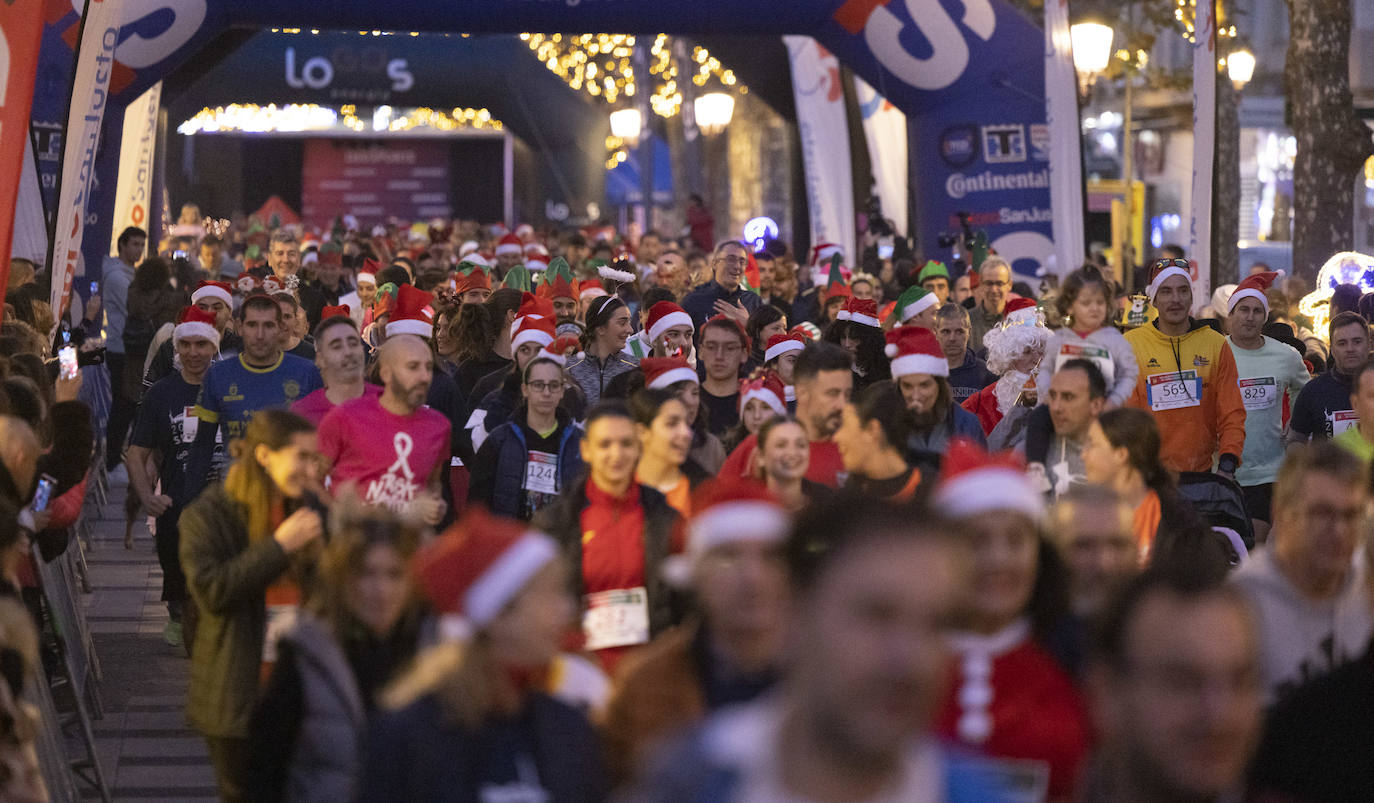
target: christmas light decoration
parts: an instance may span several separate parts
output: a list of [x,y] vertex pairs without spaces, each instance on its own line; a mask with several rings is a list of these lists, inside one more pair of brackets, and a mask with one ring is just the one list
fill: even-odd
[[1326,333],[1329,320],[1329,303],[1336,287],[1342,284],[1356,285],[1364,292],[1374,291],[1374,257],[1358,252],[1349,251],[1335,253],[1320,269],[1316,281],[1316,290],[1302,298],[1299,303],[1299,313],[1310,317],[1313,323],[1312,330],[1320,336]]

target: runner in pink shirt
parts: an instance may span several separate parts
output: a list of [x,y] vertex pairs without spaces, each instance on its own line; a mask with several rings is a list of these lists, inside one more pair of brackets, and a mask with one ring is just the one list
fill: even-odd
[[388,338],[379,350],[379,368],[385,391],[378,397],[366,396],[341,404],[325,416],[319,430],[320,451],[327,464],[334,493],[351,485],[365,502],[384,506],[399,513],[415,515],[433,526],[442,521],[446,508],[440,492],[443,470],[449,459],[450,422],[444,415],[424,405],[433,375],[433,355],[425,341],[411,334]]
[[[364,370],[366,359],[361,338],[356,325],[346,314],[327,315],[314,329],[314,339],[316,354],[315,361],[326,387],[314,391],[292,404],[291,411],[305,418],[318,428],[327,414],[338,405],[364,396],[377,397],[381,395],[382,387],[364,382]],[[327,307],[325,311],[345,309],[340,307]]]

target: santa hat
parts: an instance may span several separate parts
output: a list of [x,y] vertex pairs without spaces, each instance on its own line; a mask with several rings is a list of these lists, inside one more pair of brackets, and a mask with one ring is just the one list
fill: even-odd
[[959,519],[993,511],[1020,512],[1038,522],[1045,512],[1045,497],[1034,488],[1021,459],[1012,452],[990,453],[971,439],[956,436],[950,443],[943,465],[943,476],[935,491],[935,508]]
[[312,249],[304,253],[301,258],[301,265],[316,264],[319,260],[318,251]]
[[217,281],[201,281],[191,295],[191,302],[194,304],[204,298],[213,298],[221,301],[227,306],[232,306],[232,289],[228,283]]
[[520,522],[492,516],[479,508],[470,508],[461,519],[415,556],[412,565],[420,591],[440,617],[440,633],[450,639],[465,639],[491,622],[513,601],[536,574],[559,557],[559,547],[551,537]]
[[1007,300],[1004,310],[1004,325],[1035,324],[1039,318],[1037,303],[1031,298],[1019,297]]
[[549,259],[547,255],[533,255],[526,257],[525,268],[532,273],[542,273],[549,267]]
[[458,257],[461,259],[473,254],[479,250],[480,246],[478,242],[474,240],[469,240],[462,243],[458,250]]
[[351,310],[349,305],[345,304],[335,306],[327,305],[321,310],[320,319],[322,321],[335,316],[350,317]]
[[215,313],[202,310],[194,306],[187,306],[182,309],[173,332],[173,343],[186,338],[203,338],[212,342],[218,350],[221,337],[215,326]]
[[365,259],[362,267],[355,277],[355,285],[367,282],[376,285],[376,275],[382,268],[381,264],[377,261],[371,258]]
[[411,285],[405,284],[398,287],[397,295],[386,329],[387,336],[406,334],[414,335],[427,339],[432,338],[434,313],[429,306],[434,294],[419,290]]
[[1156,261],[1152,269],[1149,282],[1146,288],[1146,292],[1152,302],[1164,281],[1175,276],[1182,276],[1188,283],[1192,281],[1191,268],[1184,268],[1179,263],[1187,264],[1187,260],[1177,259],[1161,259]]
[[466,273],[475,269],[481,269],[485,272],[489,273],[492,266],[486,258],[479,253],[471,253],[461,258],[456,268],[458,271]]
[[497,256],[508,255],[518,255],[523,254],[523,244],[520,238],[512,232],[500,238],[496,247],[495,252]]
[[947,268],[943,262],[933,260],[929,260],[920,270],[916,278],[916,282],[918,285],[923,283],[929,279],[942,278],[949,280],[950,277]]
[[261,288],[262,286],[261,280],[256,276],[250,273],[245,272],[239,276],[234,285],[239,292],[245,295]]
[[520,223],[514,228],[514,233],[522,239],[522,241],[529,241],[534,235],[534,228],[532,224],[526,223]]
[[1232,313],[1239,302],[1245,298],[1253,298],[1259,301],[1267,314],[1269,310],[1268,298],[1265,291],[1272,287],[1279,274],[1275,272],[1264,272],[1247,277],[1237,285],[1228,302],[1228,314]]
[[949,377],[948,363],[934,334],[926,328],[917,326],[900,326],[886,333],[885,352],[891,360],[891,374],[894,379],[913,374],[924,374],[941,377]]
[[550,299],[540,297],[530,292],[523,292],[521,303],[512,322],[511,331],[513,337],[517,328],[526,317],[545,318],[552,321],[555,317],[552,303]]
[[685,554],[668,558],[664,565],[664,573],[669,582],[680,587],[688,584],[692,568],[713,548],[740,543],[781,544],[786,538],[791,525],[790,517],[764,485],[754,480],[740,477],[715,479],[702,486],[692,497],[692,515],[685,524]]
[[605,296],[608,294],[604,287],[598,279],[585,279],[580,282],[578,286],[578,299],[583,300]]
[[822,338],[822,333],[819,327],[815,324],[809,321],[803,321],[790,329],[789,334],[800,336],[808,341],[818,341]]
[[511,342],[512,353],[524,344],[531,342],[537,343],[542,347],[546,347],[553,343],[556,337],[551,317],[545,317],[530,315],[520,319],[513,332]]
[[640,367],[644,375],[646,389],[665,389],[679,382],[688,381],[699,383],[699,379],[695,370],[690,367],[685,359],[670,357],[661,358],[653,357],[645,357],[640,362]]
[[656,303],[650,308],[646,326],[649,343],[654,343],[670,328],[684,326],[690,329],[694,329],[693,321],[683,308],[677,304],[669,301],[661,301]]
[[763,402],[778,415],[786,415],[784,386],[780,378],[774,372],[766,372],[763,376],[750,380],[741,380],[740,385],[738,410],[742,413],[748,402],[752,399],[757,399]]
[[482,289],[491,290],[490,279],[486,271],[480,268],[476,268],[470,272],[458,274],[454,281],[455,293],[460,297],[469,291]]
[[841,261],[843,258],[843,247],[837,244],[826,242],[816,243],[812,250],[812,265],[819,266],[824,262],[832,257],[838,257]]
[[[536,256],[543,257],[545,262],[548,262],[549,251],[541,242],[533,241],[525,244],[523,251],[527,258]],[[534,234],[531,228],[530,235]]]
[[917,285],[913,285],[905,290],[897,299],[896,308],[899,323],[905,323],[920,314],[937,305],[938,299],[934,294]]
[[555,340],[541,351],[539,356],[553,359],[561,365],[566,365],[567,354],[571,350],[577,359],[581,357],[581,341],[579,337],[571,335],[562,335],[555,338]]
[[804,349],[807,343],[806,336],[793,332],[776,334],[770,337],[764,352],[765,362],[769,362],[790,352],[798,352]]
[[848,321],[854,323],[878,328],[880,324],[877,305],[873,299],[865,299],[849,298],[837,316],[837,320]]

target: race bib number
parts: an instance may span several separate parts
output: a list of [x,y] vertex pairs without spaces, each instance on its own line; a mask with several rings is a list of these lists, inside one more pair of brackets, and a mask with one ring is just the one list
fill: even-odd
[[524,485],[524,489],[530,492],[553,495],[557,493],[557,467],[558,459],[557,455],[540,451],[530,450]]
[[264,636],[262,662],[269,664],[275,663],[277,659],[277,646],[282,636],[294,627],[297,617],[299,606],[295,605],[268,605],[267,610],[267,622]]
[[595,650],[646,643],[649,639],[649,620],[646,588],[642,587],[612,590],[585,595],[586,610],[583,616],[583,627],[587,650]]
[[1358,414],[1354,410],[1335,411],[1330,415],[1331,431],[1332,437],[1337,436],[1348,430],[1355,428],[1359,422]]
[[181,442],[186,444],[193,443],[196,439],[198,432],[199,419],[194,415],[194,407],[185,407],[180,418],[181,430]]
[[1086,359],[1095,363],[1102,371],[1109,386],[1114,380],[1114,364],[1107,348],[1099,345],[1088,343],[1064,343],[1060,348],[1055,361],[1055,371],[1061,369],[1066,362],[1075,359]]
[[1195,370],[1183,371],[1152,375],[1148,377],[1147,394],[1151,409],[1156,412],[1199,406],[1201,397],[1202,383]]
[[1247,411],[1268,409],[1274,407],[1279,401],[1278,388],[1275,377],[1255,377],[1257,378],[1241,379],[1238,383],[1244,406]]

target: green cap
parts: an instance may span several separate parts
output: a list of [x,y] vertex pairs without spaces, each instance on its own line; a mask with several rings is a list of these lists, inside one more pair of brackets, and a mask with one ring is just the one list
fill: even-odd
[[943,278],[948,281],[950,278],[947,268],[944,263],[934,260],[929,260],[921,269],[917,278],[917,284],[923,284],[927,279],[936,278]]

